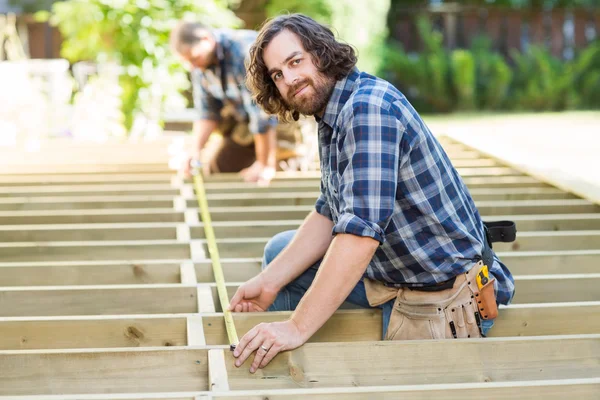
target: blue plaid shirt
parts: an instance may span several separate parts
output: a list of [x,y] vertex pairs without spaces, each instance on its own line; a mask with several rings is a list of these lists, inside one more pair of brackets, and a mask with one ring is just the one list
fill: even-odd
[[[248,122],[250,131],[254,134],[266,132],[268,127],[274,127],[277,123],[277,118],[269,115],[262,111],[253,99],[245,83],[246,74],[245,61],[249,54],[249,50],[257,36],[257,31],[247,30],[216,29],[212,31],[217,43],[216,53],[218,61],[204,71],[194,67],[191,73],[195,107],[199,115],[199,119],[220,120],[220,112],[224,105],[224,99],[234,105],[236,119],[240,122]],[[226,94],[223,93],[223,86],[221,82],[221,62],[225,68]]]
[[[442,147],[401,92],[387,82],[355,68],[347,77],[337,82],[322,118],[318,118],[321,168],[321,194],[316,203],[316,211],[334,222],[333,234],[345,233],[374,238],[380,243],[364,275],[395,287],[425,286],[445,281],[467,270],[481,255],[485,235],[481,218],[467,188]],[[508,305],[514,296],[514,279],[506,267],[494,254],[494,262],[489,273],[496,278],[497,302]]]

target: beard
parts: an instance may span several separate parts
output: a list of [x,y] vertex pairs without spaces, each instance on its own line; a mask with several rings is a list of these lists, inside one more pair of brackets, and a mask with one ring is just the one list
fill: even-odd
[[[292,111],[305,115],[314,115],[324,110],[327,104],[335,85],[335,80],[324,75],[320,74],[313,78],[306,78],[289,89],[287,98],[284,101]],[[306,87],[305,91],[312,89],[313,93],[301,93],[297,96],[293,96],[298,90]]]

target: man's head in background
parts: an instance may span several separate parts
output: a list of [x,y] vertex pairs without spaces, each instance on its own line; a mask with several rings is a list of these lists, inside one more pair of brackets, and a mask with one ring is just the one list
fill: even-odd
[[204,70],[215,62],[216,58],[216,41],[209,28],[202,24],[197,22],[192,22],[180,21],[170,33],[170,44],[171,50],[191,66]]
[[349,45],[338,42],[329,28],[300,13],[286,16],[280,16],[266,22],[260,31],[256,40],[250,51],[250,57],[247,68],[248,72],[247,83],[257,102],[267,113],[276,114],[284,121],[297,120],[300,114],[309,115],[320,115],[326,106],[336,82],[349,74],[357,62],[354,49]]

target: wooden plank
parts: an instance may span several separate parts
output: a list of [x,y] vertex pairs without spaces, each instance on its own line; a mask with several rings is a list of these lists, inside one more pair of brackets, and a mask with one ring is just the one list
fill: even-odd
[[[397,342],[311,343],[276,357],[265,369],[257,371],[254,375],[248,373],[252,358],[238,369],[233,364],[233,355],[225,353],[231,390],[260,389],[267,386],[271,389],[281,388],[344,387],[377,386],[411,384],[490,382],[501,382],[546,379],[598,378],[600,371],[600,365],[597,361],[600,356],[599,335],[561,336],[518,338],[499,338],[452,340],[420,340]],[[456,360],[464,360],[460,368],[456,368]],[[399,360],[412,360],[402,364]],[[470,358],[465,360],[465,354],[470,354]]]
[[189,343],[186,333],[186,317],[169,316],[157,318],[143,318],[139,316],[127,317],[113,316],[109,319],[90,318],[13,320],[0,319],[0,349],[5,350],[44,349],[97,348],[144,347],[183,346]]
[[[143,260],[128,262],[123,262],[119,264],[80,264],[71,265],[58,262],[58,263],[42,266],[0,266],[0,286],[66,286],[136,284],[173,284],[181,282],[181,263],[149,263]],[[198,265],[198,269],[203,268]]]
[[[0,175],[13,175],[17,176],[24,175],[68,174],[130,174],[134,173],[139,174],[166,173],[168,172],[173,173],[173,171],[168,170],[168,166],[164,163],[145,163],[129,164],[125,163],[119,164],[108,164],[97,163],[93,164],[74,164],[37,165],[33,164],[13,165],[3,165]],[[474,162],[464,166],[474,167],[479,166],[495,166],[496,164],[489,162]]]
[[206,342],[203,324],[203,317],[194,315],[195,316],[188,316],[186,319],[186,330],[187,342],[188,346],[205,346]]
[[[184,198],[180,196],[162,195],[142,195],[100,196],[89,195],[85,196],[62,196],[44,197],[40,196],[20,197],[0,197],[0,211],[11,211],[73,209],[144,208],[163,208],[170,207],[176,201],[175,211],[183,211],[185,207],[197,207],[197,200],[193,196]],[[209,205],[220,207],[238,207],[264,205],[288,206],[313,205],[318,197],[318,192],[311,191],[296,192],[254,193],[242,194],[215,194],[207,196]],[[507,189],[503,190],[493,189],[475,189],[482,193],[471,193],[475,201],[540,200],[576,199],[575,195],[565,192],[543,188],[534,188],[530,190],[523,188]]]
[[348,388],[340,387],[327,388],[243,390],[224,392],[196,392],[109,394],[101,395],[21,396],[19,400],[173,400],[177,399],[194,400],[227,399],[236,400],[262,400],[321,399],[328,400],[339,399],[360,400],[364,399],[393,400],[400,398],[415,400],[428,400],[433,398],[443,400],[454,400],[458,399],[477,400],[483,398],[493,400],[542,398],[548,400],[562,400],[568,396],[584,400],[596,400],[600,389],[600,378],[589,378],[585,379],[564,379],[542,380],[510,382],[495,382],[451,384],[405,385],[357,387]]
[[598,250],[549,251],[525,252],[507,252],[497,253],[500,258],[514,275],[541,275],[562,274],[566,273],[573,274],[588,274],[600,272],[600,249]]
[[190,261],[186,261],[188,262],[181,263],[180,268],[181,283],[185,285],[197,285],[197,279],[194,264]]
[[492,400],[517,399],[527,399],[562,400],[569,397],[585,400],[595,400],[600,392],[600,379],[594,378],[587,379],[562,379],[510,382],[493,382],[462,384],[436,384],[392,386],[380,386],[341,388],[337,387],[327,388],[265,390],[257,391],[232,391],[227,394],[215,393],[212,399],[249,400],[276,400],[309,399],[332,400],[338,399],[351,400],[360,400],[364,399],[385,400],[407,399],[416,400],[454,400],[458,399],[471,400],[487,399]]
[[209,378],[209,390],[217,392],[229,391],[227,368],[225,364],[225,355],[223,349],[210,349],[208,352],[208,360],[209,366],[208,370]]
[[518,233],[528,231],[558,231],[581,230],[600,230],[600,213],[588,214],[564,214],[559,214],[520,215],[509,215],[485,216],[484,219],[495,220],[511,220],[515,222],[517,226]]
[[164,314],[191,313],[198,312],[197,295],[196,286],[172,285],[101,286],[73,287],[28,287],[0,288],[0,317],[28,316],[103,315],[122,314]]
[[521,276],[515,278],[515,296],[513,300],[514,304],[535,303],[566,302],[591,301],[600,301],[600,274],[556,275],[534,276]]
[[148,349],[144,348],[117,350],[76,350],[52,352],[0,352],[0,364],[4,367],[0,371],[0,395],[7,396],[32,395],[102,394],[115,393],[137,393],[203,391],[208,390],[208,350],[200,348],[180,348],[169,347]]
[[[29,242],[62,241],[117,240],[143,240],[176,239],[176,230],[177,224],[172,222],[143,222],[139,223],[109,223],[63,224],[14,225],[0,226],[0,242]],[[527,231],[541,231],[600,230],[600,213],[594,214],[560,214],[538,215],[512,215],[484,216],[484,219],[495,220],[507,219],[515,221],[518,230],[517,239],[523,238]],[[290,220],[259,220],[237,221],[213,221],[213,227],[216,237],[227,239],[257,237],[266,238],[287,230],[297,229],[302,222],[302,218]],[[201,223],[189,224],[192,238],[200,239],[204,238],[204,231]],[[191,211],[189,218],[197,217],[197,212]]]
[[[264,369],[250,375],[247,370],[252,359],[239,368],[233,367],[233,355],[228,351],[224,352],[230,389],[237,390],[346,387],[350,388],[374,386],[438,384],[479,383],[561,379],[591,379],[599,377],[600,366],[597,362],[600,350],[600,335],[578,335],[523,338],[501,338],[391,342],[332,343],[309,343],[293,351],[281,353]],[[88,349],[82,350],[0,351],[0,363],[8,367],[0,370],[0,395],[80,394],[103,393],[144,393],[176,391],[206,391],[208,376],[207,348],[181,348],[169,347],[157,349],[118,350]],[[464,354],[471,354],[474,362],[463,364],[462,368],[455,368],[456,359],[464,359]],[[398,360],[413,360],[409,363],[398,363]],[[374,359],[378,368],[371,367]],[[439,354],[448,355],[440,359]]]
[[[259,187],[252,183],[246,183],[242,182],[232,185],[229,183],[205,183],[207,194],[216,193],[251,193],[291,191],[293,192],[318,189],[319,180],[301,180],[292,182],[286,181],[274,181],[267,187]],[[533,178],[526,176],[511,176],[507,177],[465,177],[463,180],[469,189],[482,188],[529,188],[533,187],[540,188],[547,188],[551,186]]]
[[519,215],[563,213],[596,213],[600,212],[600,206],[587,200],[573,199],[571,200],[533,200],[511,201],[499,201],[479,202],[476,205],[481,215],[499,215],[505,214]]
[[515,241],[511,243],[493,243],[495,252],[518,251],[555,250],[575,250],[600,249],[600,230],[593,230],[589,231],[569,231],[547,232],[519,232]]
[[177,195],[180,191],[167,183],[156,184],[148,183],[142,184],[108,184],[78,185],[74,186],[68,185],[37,186],[9,187],[0,187],[0,197],[32,197],[65,196],[71,197],[76,196],[96,196],[100,193],[105,196],[122,195]]
[[[208,345],[229,345],[228,338],[222,313],[208,314],[198,315],[123,315],[60,317],[12,317],[0,319],[0,350],[129,347],[135,346],[154,347],[187,345],[191,346]],[[600,302],[562,303],[514,305],[501,308],[498,318],[489,333],[490,337],[540,336],[572,334],[594,334],[600,330]],[[339,310],[309,339],[310,343],[327,342],[353,342],[376,341],[381,339],[381,311],[377,309],[357,309],[353,310]],[[238,335],[243,335],[259,323],[282,321],[288,319],[292,312],[268,312],[264,313],[237,313],[233,315]],[[83,336],[79,332],[89,332]]]
[[171,222],[184,222],[184,213],[176,212],[171,208],[149,209],[119,209],[97,210],[65,210],[43,211],[28,211],[0,212],[0,225],[50,224],[108,223]]
[[214,298],[217,296],[213,296],[212,288],[207,284],[201,284],[197,286],[197,309],[199,313],[214,313],[216,309],[216,304],[220,304],[217,297],[217,299]]
[[[151,195],[170,194],[177,195],[180,188],[175,188],[167,183],[114,183],[110,184],[96,183],[97,184],[65,185],[49,185],[0,187],[0,197],[71,196],[77,196],[94,194],[113,195],[135,195],[146,194]],[[229,183],[205,183],[207,194],[214,193],[252,193],[314,191],[318,189],[319,180],[300,180],[298,181],[274,181],[267,187],[260,187],[253,183],[237,183],[233,186]],[[470,189],[485,188],[548,188],[552,186],[526,176],[507,177],[467,177],[463,179]]]
[[153,182],[157,183],[168,182],[173,175],[173,171],[164,173],[139,173],[129,174],[125,173],[117,174],[91,174],[37,175],[20,175],[16,176],[6,175],[0,175],[0,186],[5,187],[22,186],[45,185],[64,184],[73,185],[101,183],[142,183]]
[[187,259],[191,257],[189,244],[170,240],[156,240],[152,241],[113,241],[79,242],[46,242],[42,243],[28,242],[0,243],[0,256],[4,262],[32,261],[72,261],[85,259],[90,260],[98,260],[125,259],[129,258],[142,260],[147,259],[170,259],[174,258]]
[[[56,261],[52,262],[28,261],[0,263],[0,286],[48,286],[71,285],[98,285],[173,283],[180,282],[180,264],[185,260],[141,260],[131,259],[131,261],[108,260],[90,261]],[[498,256],[514,275],[590,274],[600,273],[600,250],[566,250],[568,251],[498,252]],[[260,272],[261,266],[262,247],[256,247],[256,257],[246,258],[222,258],[222,264],[225,280],[229,282],[240,282],[248,280]],[[210,260],[203,261],[194,263],[196,277],[200,283],[215,282]],[[232,248],[237,247],[233,243]]]

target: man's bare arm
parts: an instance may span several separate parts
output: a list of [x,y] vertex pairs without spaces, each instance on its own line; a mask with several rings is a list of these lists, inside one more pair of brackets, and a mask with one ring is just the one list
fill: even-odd
[[296,324],[305,341],[313,335],[333,314],[340,306],[351,292],[363,275],[378,246],[379,242],[369,237],[362,237],[350,234],[338,234],[333,240],[329,249],[310,288],[305,294],[291,317],[292,321]]
[[287,247],[279,254],[263,272],[265,281],[272,288],[278,291],[291,282],[324,256],[331,243],[333,238],[332,234],[333,222],[324,216],[313,210],[306,218]]

